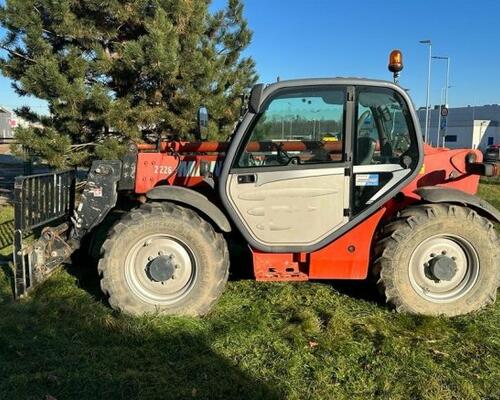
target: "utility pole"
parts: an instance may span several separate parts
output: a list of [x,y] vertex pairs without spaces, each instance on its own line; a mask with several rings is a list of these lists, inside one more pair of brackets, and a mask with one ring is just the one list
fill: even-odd
[[[443,94],[445,90],[445,88],[442,88],[441,91],[440,103],[439,110],[439,116],[437,130],[437,147],[439,147],[440,143],[439,144],[440,138],[441,126],[442,110],[443,98]],[[445,106],[446,108],[446,103]]]
[[[444,104],[446,108],[449,108],[448,101],[448,91],[450,87],[449,80],[450,82],[450,57],[448,56],[433,56],[432,59],[446,60],[447,64],[446,81],[445,91],[444,98]],[[444,134],[446,134],[447,127],[446,123],[444,130]]]
[[432,51],[432,44],[431,40],[422,40],[418,43],[425,44],[427,44],[429,49],[428,70],[427,88],[426,103],[426,112],[425,131],[424,140],[427,144],[428,140],[429,126],[429,115],[430,95],[431,73]]
[[448,90],[450,87],[450,63],[451,61],[450,57],[447,57],[447,70],[446,81],[445,100],[445,104],[447,108],[449,108],[448,99]]

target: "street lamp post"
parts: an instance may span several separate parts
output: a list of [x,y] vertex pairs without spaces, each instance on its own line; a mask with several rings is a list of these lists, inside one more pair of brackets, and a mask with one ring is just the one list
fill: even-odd
[[445,100],[445,104],[448,109],[448,90],[450,87],[450,82],[449,84],[450,76],[450,57],[447,57],[447,70],[446,81]]
[[[448,56],[433,56],[432,59],[446,60],[447,64],[446,81],[444,100],[445,107],[448,108],[448,91],[450,87],[449,83],[450,77],[450,57]],[[447,128],[447,123],[445,127],[443,130],[443,136],[447,135],[446,134]]]
[[440,140],[441,124],[442,112],[443,96],[446,89],[442,87],[441,91],[440,100],[439,111],[439,115],[437,131],[437,146],[438,148],[440,144]]
[[430,94],[431,73],[432,51],[432,44],[431,40],[421,40],[419,43],[423,44],[427,44],[429,48],[428,71],[427,87],[426,104],[426,110],[425,133],[425,140],[426,144],[428,142],[429,120],[429,116]]
[[444,101],[445,107],[448,107],[448,90],[450,86],[449,84],[450,76],[450,57],[448,56],[432,56],[433,60],[434,59],[446,60],[447,62],[446,84],[445,89],[445,99]]

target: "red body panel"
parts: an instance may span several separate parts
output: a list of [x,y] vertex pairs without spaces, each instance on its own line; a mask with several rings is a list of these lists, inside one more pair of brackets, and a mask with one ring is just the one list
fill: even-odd
[[135,190],[136,194],[144,194],[153,188],[160,185],[173,185],[194,188],[202,190],[208,188],[200,173],[200,167],[202,162],[208,163],[210,170],[214,175],[218,175],[222,166],[222,157],[218,155],[173,155],[169,153],[151,152],[142,152],[138,154]]
[[264,253],[251,248],[253,258],[254,274],[257,281],[304,281],[309,279],[307,273],[308,267],[308,263],[301,260],[301,254],[283,253]]
[[[376,231],[382,219],[393,215],[399,210],[420,199],[414,190],[424,186],[441,186],[457,189],[472,194],[476,193],[480,176],[467,174],[465,168],[466,155],[474,152],[477,161],[482,161],[482,153],[478,150],[459,150],[439,149],[424,145],[424,164],[420,172],[414,180],[402,190],[404,197],[397,200],[392,199],[363,222],[320,250],[307,254],[302,253],[288,254],[265,253],[252,249],[255,278],[260,281],[280,281],[289,280],[298,281],[310,279],[366,279],[370,263],[371,251]],[[139,145],[135,192],[142,195],[158,185],[173,185],[193,188],[200,191],[211,190],[200,173],[200,165],[205,162],[213,176],[219,176],[228,142],[163,142],[159,151],[153,145]],[[285,150],[300,150],[312,144],[301,142],[287,142]],[[338,142],[325,143],[331,153],[342,152],[342,143]],[[257,151],[263,147],[257,143],[251,143]]]
[[309,270],[309,279],[365,279],[367,275],[370,261],[372,242],[378,226],[386,211],[386,208],[382,208],[361,223],[336,240],[320,250],[314,252],[310,254]]
[[419,199],[419,197],[413,192],[420,187],[427,186],[441,186],[460,190],[470,194],[476,194],[480,176],[467,174],[465,169],[466,161],[466,156],[471,153],[474,153],[478,162],[482,161],[482,153],[478,150],[469,150],[459,149],[453,150],[441,148],[437,149],[429,146],[425,146],[425,153],[424,163],[420,172],[412,183],[406,186],[402,191],[409,198]]
[[370,260],[372,241],[379,223],[385,213],[386,209],[382,208],[362,223],[322,249],[308,254],[272,253],[265,253],[252,249],[255,278],[259,281],[277,281],[319,279],[366,279]]

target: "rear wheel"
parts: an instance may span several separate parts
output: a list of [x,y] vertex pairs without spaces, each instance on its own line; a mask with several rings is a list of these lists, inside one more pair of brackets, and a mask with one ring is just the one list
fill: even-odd
[[211,225],[193,211],[170,203],[155,203],[145,205],[131,212],[114,226],[103,247],[103,255],[99,263],[99,271],[102,275],[101,286],[103,291],[109,295],[109,303],[114,308],[130,314],[138,315],[149,312],[158,312],[168,314],[203,315],[207,313],[221,294],[228,277],[229,259],[226,243],[222,235],[215,232]]
[[378,286],[388,301],[399,311],[430,315],[442,314],[451,316],[469,313],[495,301],[500,275],[499,270],[500,248],[493,224],[470,209],[450,204],[430,204],[410,207],[402,211],[397,219],[383,228],[382,237],[375,249],[377,260],[374,266],[374,271],[378,276]]

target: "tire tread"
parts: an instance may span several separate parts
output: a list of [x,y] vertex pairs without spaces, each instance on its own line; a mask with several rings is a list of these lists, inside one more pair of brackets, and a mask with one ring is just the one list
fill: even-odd
[[[443,217],[461,218],[488,232],[489,245],[497,261],[499,257],[500,242],[498,238],[493,224],[472,209],[452,204],[423,204],[408,207],[399,212],[396,218],[386,224],[381,230],[379,239],[374,248],[373,254],[375,259],[372,270],[376,278],[378,290],[385,298],[387,303],[399,312],[417,313],[416,309],[405,300],[405,296],[396,288],[395,282],[396,256],[402,245],[413,236],[417,228],[436,218]],[[500,283],[500,269],[497,269],[497,284],[489,291],[483,304],[476,304],[473,308],[478,309],[488,304],[494,303],[496,299],[498,283]],[[457,309],[450,315],[458,315],[463,313],[461,309]]]
[[98,271],[102,278],[100,283],[102,291],[108,296],[109,303],[113,309],[124,311],[127,313],[139,315],[147,311],[142,304],[129,301],[122,291],[114,289],[119,285],[115,285],[108,273],[111,266],[110,252],[117,245],[121,235],[127,230],[140,226],[148,217],[180,219],[187,225],[197,230],[201,229],[204,235],[208,238],[207,242],[214,248],[214,254],[219,255],[212,260],[216,280],[210,295],[204,298],[205,302],[184,311],[187,315],[204,315],[208,313],[222,293],[229,276],[229,255],[226,241],[223,235],[215,231],[212,226],[194,211],[172,203],[164,202],[162,203],[147,203],[138,208],[131,211],[114,225],[102,247],[101,258],[98,265]]

